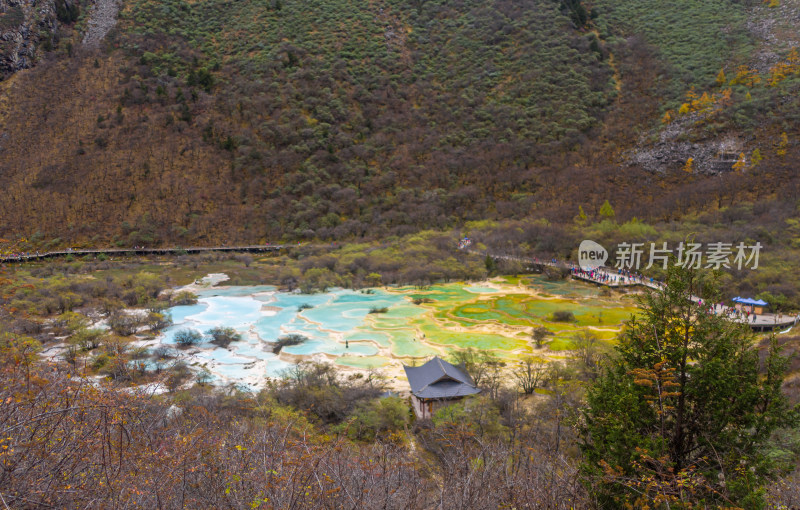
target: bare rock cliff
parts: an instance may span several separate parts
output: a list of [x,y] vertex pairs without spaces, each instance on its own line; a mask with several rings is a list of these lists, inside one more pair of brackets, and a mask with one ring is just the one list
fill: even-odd
[[78,0],[0,0],[0,80],[20,70],[32,67],[40,57],[43,50],[50,49],[57,42],[59,25],[66,23],[74,23],[78,18],[81,6]]

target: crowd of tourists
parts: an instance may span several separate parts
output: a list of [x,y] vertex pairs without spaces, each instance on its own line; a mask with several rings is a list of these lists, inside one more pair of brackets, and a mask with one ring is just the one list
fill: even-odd
[[580,278],[588,279],[608,285],[621,285],[646,284],[662,286],[662,282],[658,281],[651,277],[649,278],[641,274],[625,269],[610,270],[597,268],[588,270],[573,265],[571,268],[571,274]]
[[20,259],[40,256],[39,252],[32,252],[22,251],[20,252],[15,252],[2,254],[2,258],[9,259]]

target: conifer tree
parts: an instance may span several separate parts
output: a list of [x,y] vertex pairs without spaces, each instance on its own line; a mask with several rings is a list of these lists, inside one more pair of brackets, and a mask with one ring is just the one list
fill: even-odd
[[600,216],[606,219],[613,219],[615,215],[615,211],[607,199],[606,199],[599,211]]
[[613,358],[588,392],[582,432],[583,470],[595,484],[594,489],[602,507],[698,508],[725,507],[763,508],[763,486],[775,468],[762,446],[776,428],[797,423],[797,409],[790,409],[780,389],[787,364],[774,340],[761,366],[749,327],[710,312],[690,298],[705,288],[709,303],[718,302],[719,295],[711,278],[701,276],[696,270],[671,266],[668,271],[665,287],[642,298],[643,313],[627,322]]
[[780,156],[785,156],[787,152],[788,142],[788,137],[786,131],[780,134],[780,139],[776,153]]
[[737,159],[737,160],[733,165],[732,167],[734,171],[741,173],[745,168],[746,164],[746,158],[744,152],[741,152]]
[[721,87],[724,86],[727,82],[726,76],[724,72],[724,69],[721,68],[716,78],[717,85]]
[[751,167],[755,167],[763,160],[763,156],[762,156],[759,148],[757,148],[752,151],[751,158]]
[[579,205],[579,212],[575,219],[576,224],[583,226],[588,222],[588,218],[583,209],[581,205]]

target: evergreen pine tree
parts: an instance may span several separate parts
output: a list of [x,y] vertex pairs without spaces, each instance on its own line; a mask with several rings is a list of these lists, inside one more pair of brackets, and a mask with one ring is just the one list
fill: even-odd
[[631,507],[672,508],[739,506],[746,508],[763,508],[763,485],[775,468],[762,447],[774,429],[796,422],[797,410],[790,410],[781,388],[787,360],[779,355],[774,341],[760,368],[758,352],[753,348],[753,335],[748,326],[709,312],[689,298],[706,288],[708,302],[718,302],[719,296],[713,284],[694,270],[670,267],[664,289],[644,296],[642,314],[629,320],[616,348],[616,355],[588,392],[582,433],[583,471],[596,482],[595,490],[602,507],[615,508]]

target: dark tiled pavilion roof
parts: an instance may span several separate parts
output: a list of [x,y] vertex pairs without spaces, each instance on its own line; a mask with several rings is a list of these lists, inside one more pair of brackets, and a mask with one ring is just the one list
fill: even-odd
[[435,399],[461,397],[479,393],[480,389],[476,387],[469,376],[461,369],[437,357],[435,357],[418,368],[403,365],[413,394],[418,398],[429,399]]

